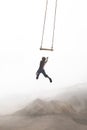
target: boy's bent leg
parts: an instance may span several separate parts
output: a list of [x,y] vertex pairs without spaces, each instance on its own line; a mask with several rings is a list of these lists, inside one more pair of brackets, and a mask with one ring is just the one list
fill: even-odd
[[38,71],[36,74],[36,79],[38,79],[40,74]]
[[39,77],[39,75],[37,75],[36,78],[37,80]]

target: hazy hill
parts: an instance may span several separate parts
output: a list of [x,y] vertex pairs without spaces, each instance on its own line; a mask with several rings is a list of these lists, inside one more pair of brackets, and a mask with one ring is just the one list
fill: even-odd
[[83,84],[79,84],[72,86],[68,87],[64,93],[59,96],[59,95],[54,98],[55,99],[47,100],[37,99],[32,102],[26,106],[22,109],[16,112],[15,114],[20,115],[45,115],[52,114],[67,113],[85,113],[86,115],[87,111],[87,84],[85,83]]
[[69,104],[63,103],[65,102],[61,102],[57,100],[55,100],[47,101],[39,99],[37,99],[30,104],[21,110],[18,111],[14,114],[19,115],[32,115],[30,116],[35,115],[49,115],[50,113],[50,115],[54,114],[65,113],[71,113],[75,112],[75,111],[71,105]]
[[87,93],[86,89],[87,91],[86,85],[82,84],[80,85],[76,85],[69,89],[60,96],[56,96],[56,98],[49,100],[47,100],[37,99],[30,103],[26,106],[20,110],[17,111],[11,115],[8,116],[4,116],[0,117],[0,130],[87,130]]
[[87,110],[87,83],[83,83],[85,84],[79,84],[72,86],[68,87],[64,93],[59,96],[59,95],[55,97],[55,101],[56,99],[60,100],[60,103],[62,101],[66,103],[68,103],[72,106],[74,110],[78,112],[83,112],[81,113],[85,112],[86,114]]

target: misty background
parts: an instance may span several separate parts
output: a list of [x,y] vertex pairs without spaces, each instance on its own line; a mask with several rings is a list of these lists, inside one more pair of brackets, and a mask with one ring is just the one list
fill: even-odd
[[[43,22],[44,20],[44,14],[46,1],[42,0],[34,0],[30,1],[26,0],[17,0],[13,1],[9,0],[1,0],[0,3],[0,114],[10,113],[22,107],[26,104],[33,99],[38,98],[50,98],[54,96],[59,95],[73,86],[73,85],[87,82],[87,59],[86,61],[87,53],[87,19],[86,15],[87,9],[87,2],[84,0],[83,1],[79,0],[58,0],[57,8],[56,23],[54,43],[54,52],[41,51],[39,50],[41,42]],[[52,84],[49,83],[48,79],[45,79],[41,74],[38,82],[36,79],[36,72],[39,66],[39,62],[42,56],[48,56],[49,58],[48,62],[45,67],[46,72],[53,80]],[[86,90],[86,85],[85,88]]]

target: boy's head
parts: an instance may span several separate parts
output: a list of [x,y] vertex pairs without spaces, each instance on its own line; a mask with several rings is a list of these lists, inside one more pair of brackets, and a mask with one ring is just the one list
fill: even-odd
[[42,59],[44,62],[46,58],[44,57],[42,57]]

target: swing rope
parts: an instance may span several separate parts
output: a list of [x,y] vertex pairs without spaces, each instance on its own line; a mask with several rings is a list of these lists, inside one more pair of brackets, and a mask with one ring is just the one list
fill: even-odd
[[48,4],[48,0],[46,0],[46,6],[44,20],[43,29],[42,33],[42,37],[40,50],[42,50],[53,51],[54,38],[55,28],[56,18],[57,4],[57,0],[55,2],[55,11],[54,16],[53,29],[53,33],[52,40],[52,44],[50,49],[45,48],[41,47],[43,46],[43,40],[44,36],[45,26],[47,14]]
[[55,12],[54,17],[53,30],[53,35],[52,40],[52,44],[51,48],[53,49],[54,39],[55,28],[56,18],[57,6],[57,0],[56,0],[55,7]]
[[46,19],[47,13],[48,1],[49,0],[46,0],[46,6],[44,19],[43,29],[42,33],[42,37],[40,50],[42,50],[43,40],[45,28]]

